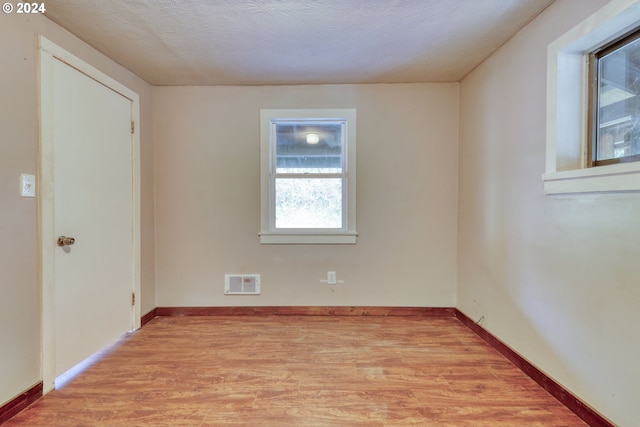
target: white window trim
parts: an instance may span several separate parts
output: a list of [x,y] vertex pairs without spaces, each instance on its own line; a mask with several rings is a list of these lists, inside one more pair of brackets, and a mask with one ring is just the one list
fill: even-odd
[[576,193],[634,191],[640,190],[640,162],[634,162],[592,167],[587,167],[588,83],[588,57],[589,53],[624,34],[637,26],[640,21],[640,0],[613,0],[585,20],[550,44],[547,53],[547,123],[546,146],[546,167],[543,175],[544,191],[546,195]]
[[[261,165],[261,221],[260,244],[355,244],[357,239],[356,222],[356,109],[262,109],[260,113]],[[271,212],[271,152],[270,147],[271,119],[314,119],[316,118],[329,119],[347,119],[347,141],[345,166],[347,171],[346,202],[346,225],[344,231],[328,230],[273,230],[270,224]]]

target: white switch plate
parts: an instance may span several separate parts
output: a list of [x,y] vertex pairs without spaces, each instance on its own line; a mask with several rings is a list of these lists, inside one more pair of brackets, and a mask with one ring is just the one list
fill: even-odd
[[35,175],[29,174],[20,174],[20,191],[21,197],[35,197]]

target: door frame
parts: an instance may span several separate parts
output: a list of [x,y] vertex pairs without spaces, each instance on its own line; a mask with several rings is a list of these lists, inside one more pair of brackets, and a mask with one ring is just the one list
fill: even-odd
[[133,249],[131,289],[135,296],[135,300],[131,314],[131,331],[140,328],[140,274],[141,268],[140,199],[140,144],[139,119],[140,115],[138,94],[82,60],[42,36],[38,36],[39,70],[38,80],[39,100],[39,128],[38,163],[37,169],[38,179],[38,267],[41,297],[41,372],[43,383],[43,394],[53,390],[55,377],[55,298],[54,279],[55,231],[54,174],[53,154],[54,150],[53,129],[53,65],[56,60],[61,61],[130,100],[132,104],[132,120],[135,125],[131,136],[133,187],[132,214],[133,220],[132,241]]

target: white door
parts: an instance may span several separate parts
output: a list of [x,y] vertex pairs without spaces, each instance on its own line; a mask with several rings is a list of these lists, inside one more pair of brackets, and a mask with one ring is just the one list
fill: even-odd
[[[54,324],[43,328],[43,348],[44,359],[53,354],[53,361],[43,362],[54,369],[47,373],[47,366],[43,367],[46,392],[48,376],[58,376],[86,358],[108,346],[136,326],[132,296],[135,289],[135,261],[134,156],[132,131],[133,101],[56,57],[47,57],[43,109],[43,145],[50,144],[49,156],[41,154],[42,169],[52,177],[52,184],[41,197],[50,202],[54,214],[49,231],[43,230],[43,264],[52,266],[43,269],[44,283],[50,283],[43,291],[43,321],[52,320]],[[57,237],[69,237],[75,240],[71,245],[59,246]],[[44,217],[44,229],[48,226]]]

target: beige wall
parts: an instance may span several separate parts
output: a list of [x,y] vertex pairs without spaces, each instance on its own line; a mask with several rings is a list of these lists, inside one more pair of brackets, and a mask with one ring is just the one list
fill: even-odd
[[604,0],[560,0],[460,83],[460,178],[458,292],[458,308],[476,320],[483,318],[483,325],[530,361],[620,425],[637,425],[640,414],[638,403],[640,395],[640,343],[635,325],[640,324],[640,245],[640,196],[636,193],[557,196],[543,196],[541,176],[545,168],[545,125],[546,45],[605,4]]
[[[142,154],[142,313],[156,306],[295,305],[457,306],[532,362],[620,425],[633,425],[640,416],[636,402],[640,392],[640,346],[633,326],[640,321],[639,252],[640,196],[632,194],[544,197],[542,190],[545,150],[546,44],[607,2],[603,0],[559,0],[458,85],[444,84],[153,88],[41,16],[0,15],[0,295],[0,405],[40,380],[40,322],[35,199],[18,198],[18,174],[36,172],[37,122],[36,33],[47,37],[140,94]],[[358,108],[358,244],[354,246],[279,246],[259,244],[259,108],[298,108]],[[262,273],[263,291],[261,296],[225,297],[222,292],[224,273]],[[329,287],[319,281],[332,269],[344,283]]]
[[[153,89],[153,116],[156,205],[157,302],[160,306],[299,305],[455,306],[456,251],[458,84],[408,84],[404,85],[347,85],[248,87],[169,87]],[[357,245],[260,245],[258,235],[260,223],[260,161],[259,116],[261,108],[346,108],[357,108],[357,221],[359,236]],[[262,275],[262,294],[258,296],[223,296],[224,273],[258,273]],[[333,286],[321,283],[328,270],[334,270],[344,283]]]
[[0,392],[0,405],[21,393],[41,380],[40,365],[41,326],[40,291],[38,280],[37,263],[36,198],[19,198],[18,185],[20,173],[37,173],[38,116],[37,101],[37,34],[41,34],[140,94],[141,105],[142,207],[142,312],[155,308],[153,218],[153,185],[151,131],[150,85],[116,64],[42,16],[9,14],[1,13],[0,18],[0,154]]

